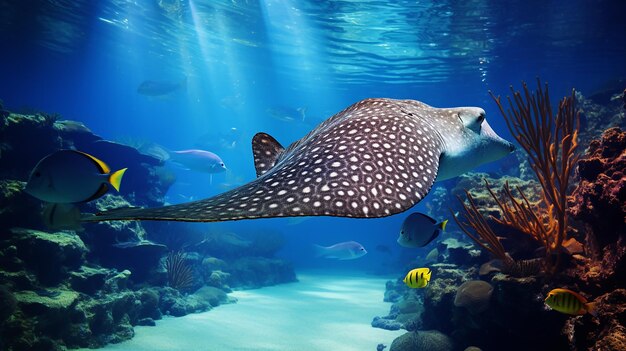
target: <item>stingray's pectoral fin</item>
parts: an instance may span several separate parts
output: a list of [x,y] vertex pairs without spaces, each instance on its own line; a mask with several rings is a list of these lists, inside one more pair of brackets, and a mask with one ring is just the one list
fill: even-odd
[[252,140],[252,146],[256,173],[257,177],[261,176],[273,167],[279,157],[285,150],[283,146],[274,138],[268,134],[264,133],[257,133]]

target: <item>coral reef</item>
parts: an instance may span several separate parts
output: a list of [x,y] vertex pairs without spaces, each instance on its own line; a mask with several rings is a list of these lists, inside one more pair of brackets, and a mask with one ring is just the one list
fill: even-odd
[[[539,203],[531,203],[522,190],[518,188],[519,198],[514,195],[507,183],[503,188],[503,195],[499,196],[493,192],[486,182],[487,190],[500,209],[502,215],[499,219],[492,216],[491,219],[501,225],[514,228],[519,231],[527,234],[542,244],[545,253],[544,268],[548,273],[553,274],[560,268],[562,247],[567,243],[576,243],[574,238],[568,237],[567,195],[570,187],[571,174],[578,159],[576,151],[578,145],[579,115],[575,106],[575,93],[561,101],[556,115],[552,117],[552,109],[547,84],[544,91],[538,79],[536,92],[531,92],[523,82],[523,93],[511,90],[513,97],[507,97],[509,107],[506,111],[499,97],[492,95],[512,134],[528,155],[530,164],[541,186],[541,197]],[[505,257],[497,238],[479,211],[469,191],[466,195],[470,204],[463,203],[465,222],[455,219],[464,232],[480,245],[504,261],[506,265],[514,264],[512,258]],[[469,230],[474,230],[477,235],[472,235]]]
[[[265,241],[262,233],[245,240],[235,234],[218,232],[207,234],[200,243],[196,238],[203,237],[185,227],[167,223],[147,223],[115,221],[84,225],[83,231],[54,231],[45,227],[41,218],[42,202],[22,192],[30,171],[41,158],[59,149],[73,148],[102,157],[112,169],[128,168],[119,193],[109,193],[95,201],[80,205],[82,212],[93,212],[119,206],[158,206],[163,204],[163,196],[174,179],[161,169],[162,160],[144,154],[129,146],[104,140],[79,122],[60,120],[58,115],[21,115],[2,110],[0,114],[0,350],[58,350],[83,347],[94,348],[133,338],[135,325],[152,325],[164,315],[178,316],[209,310],[221,304],[236,302],[226,294],[232,288],[252,288],[295,280],[295,273],[289,264],[272,256],[285,242],[280,234],[271,232]],[[168,268],[167,251],[183,251],[170,257]],[[168,284],[168,273],[177,272],[177,278],[170,275]]]
[[465,307],[472,314],[478,314],[485,311],[489,306],[490,299],[493,292],[493,286],[485,281],[479,280],[472,280],[465,282],[459,286],[455,296],[454,303],[455,307]]
[[570,318],[564,327],[563,332],[574,347],[579,350],[622,350],[626,349],[626,289],[618,289],[595,298],[595,306],[598,317],[597,323],[590,323],[589,318]]
[[452,340],[447,336],[435,330],[430,331],[421,331],[409,332],[395,339],[392,343],[389,350],[392,351],[407,351],[418,350],[441,351],[450,351],[454,350],[454,345]]
[[[385,297],[394,302],[389,316],[378,318],[377,324],[413,330],[436,330],[449,336],[460,349],[477,350],[623,350],[626,344],[625,322],[626,300],[626,255],[624,183],[626,136],[622,129],[610,128],[599,139],[595,140],[608,126],[625,123],[624,112],[614,99],[606,106],[597,106],[576,93],[577,105],[581,113],[580,144],[589,147],[580,159],[565,157],[568,164],[562,168],[563,157],[555,150],[540,148],[561,167],[553,172],[543,172],[543,181],[504,176],[496,178],[493,174],[468,174],[447,182],[429,195],[436,197],[429,206],[430,215],[435,218],[449,216],[451,212],[464,211],[461,202],[452,202],[454,196],[465,194],[466,188],[473,203],[465,203],[480,232],[474,242],[497,259],[486,262],[487,258],[475,259],[459,249],[465,246],[463,238],[458,238],[458,228],[450,225],[446,235],[459,241],[444,239],[436,246],[443,252],[434,266],[432,280],[426,288],[419,292],[404,289],[394,282],[387,282]],[[566,288],[581,294],[596,305],[595,315],[570,316],[550,309],[543,304],[546,294],[554,288]],[[470,281],[476,281],[491,293],[489,302],[472,311],[464,307],[456,307],[454,302]],[[397,302],[410,301],[416,295],[415,304],[423,303],[419,316],[409,322],[399,323]],[[567,131],[551,139],[561,149],[567,135],[574,134]],[[516,105],[521,97],[516,97],[512,104],[526,110],[533,102]],[[537,110],[544,109],[549,96],[545,95]],[[507,218],[515,210],[527,217]],[[549,241],[537,234],[544,228],[549,235]],[[546,188],[554,196],[546,202]],[[575,169],[574,175],[564,182],[565,176]],[[531,160],[528,165],[537,169],[538,165]],[[529,223],[534,223],[536,231],[528,228]],[[557,214],[557,205],[566,211]],[[408,343],[409,333],[400,344]],[[503,193],[490,189],[505,189]],[[484,186],[485,178],[490,188]]]
[[586,153],[578,163],[578,174],[581,180],[570,197],[570,212],[574,218],[591,224],[593,233],[603,233],[595,238],[600,249],[626,232],[626,174],[626,133],[617,127],[606,130],[602,135],[600,139],[591,141],[590,145]]

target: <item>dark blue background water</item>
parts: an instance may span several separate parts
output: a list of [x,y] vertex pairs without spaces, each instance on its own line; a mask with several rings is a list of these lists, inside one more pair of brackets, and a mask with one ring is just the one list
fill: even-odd
[[[507,95],[509,85],[525,80],[533,83],[537,76],[550,83],[553,98],[562,97],[575,88],[587,94],[599,89],[605,81],[626,76],[626,4],[622,1],[425,1],[421,2],[277,0],[237,1],[135,1],[15,1],[0,1],[0,96],[9,110],[59,112],[64,118],[82,121],[96,133],[108,139],[134,143],[152,141],[171,149],[187,149],[201,146],[221,155],[231,172],[214,176],[211,184],[207,175],[186,173],[176,169],[178,180],[167,197],[171,203],[218,193],[254,178],[249,140],[258,130],[270,133],[285,145],[303,136],[321,120],[365,97],[413,98],[440,107],[471,105],[484,107],[492,127],[503,137],[511,139],[487,91]],[[225,230],[240,232],[282,231],[289,242],[280,255],[293,260],[297,267],[357,268],[375,271],[392,258],[373,249],[382,242],[398,252],[397,233],[404,214],[385,219],[367,220],[316,218],[300,221],[283,219],[211,224],[190,224],[197,230]],[[328,244],[355,239],[368,247],[370,254],[354,262],[325,262],[311,257],[311,243]],[[151,98],[137,93],[137,88],[144,79],[178,81],[187,78],[187,89],[163,98]],[[286,122],[273,118],[267,110],[306,108],[306,120]],[[228,143],[218,141],[221,134]],[[416,208],[423,210],[425,200]]]

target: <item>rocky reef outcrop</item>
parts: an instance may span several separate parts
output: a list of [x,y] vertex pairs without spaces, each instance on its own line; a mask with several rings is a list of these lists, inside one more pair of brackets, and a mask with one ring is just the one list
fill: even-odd
[[[502,272],[504,262],[495,259],[487,263],[489,255],[474,260],[464,248],[465,240],[455,225],[448,227],[448,237],[460,238],[459,252],[444,243],[450,239],[442,238],[438,247],[441,253],[436,264],[430,264],[433,273],[429,285],[423,289],[407,289],[400,280],[387,282],[385,297],[390,297],[394,303],[388,316],[375,318],[377,327],[403,328],[410,332],[395,340],[394,345],[415,345],[416,331],[435,330],[448,336],[458,350],[623,350],[626,346],[626,260],[626,196],[624,171],[626,167],[626,121],[621,101],[613,99],[605,106],[599,106],[577,94],[578,105],[581,109],[580,157],[568,199],[568,211],[571,221],[568,236],[582,243],[582,248],[575,251],[564,244],[561,263],[557,272],[530,269],[545,252],[542,246],[528,235],[500,225],[488,216],[499,218],[501,211],[485,188],[483,179],[487,179],[494,190],[509,182],[511,189],[520,188],[532,204],[537,200],[541,190],[539,183],[525,176],[527,169],[509,173],[522,177],[501,176],[498,172],[487,174],[468,174],[440,185],[430,194],[429,213],[436,218],[444,218],[462,209],[454,195],[463,195],[466,188],[471,192],[478,208],[508,254],[517,260],[522,260],[530,268],[519,278]],[[552,310],[544,304],[548,292],[556,288],[566,288],[576,292],[594,304],[594,313],[572,316]],[[411,310],[405,304],[413,304],[413,310],[420,311],[408,320],[400,320],[400,308]],[[468,296],[462,296],[469,283],[479,287]],[[429,264],[420,260],[412,263],[407,269]]]
[[595,237],[597,246],[603,247],[611,242],[615,242],[618,236],[623,236],[626,230],[626,132],[616,127],[605,131],[599,139],[591,141],[586,153],[578,163],[578,174],[580,181],[570,197],[570,212],[574,218],[590,224],[592,232],[600,234]]
[[[81,212],[93,212],[121,206],[163,206],[163,197],[174,180],[158,158],[143,154],[133,147],[105,140],[94,134],[83,123],[60,120],[58,115],[36,114],[32,115],[14,114],[0,108],[0,349],[13,351],[28,350],[63,350],[67,348],[95,348],[133,338],[135,325],[152,325],[164,315],[180,316],[209,310],[221,304],[236,302],[227,293],[238,288],[254,288],[295,280],[295,274],[290,264],[273,256],[283,243],[282,235],[269,233],[267,237],[253,235],[243,238],[236,234],[219,232],[202,235],[179,223],[104,222],[84,224],[82,231],[48,229],[41,219],[43,204],[23,191],[31,170],[41,158],[59,149],[76,149],[95,155],[103,160],[113,169],[128,168],[119,193],[109,193],[95,201],[81,205]],[[179,260],[177,265],[166,265],[172,251]],[[177,277],[177,284],[173,283],[172,277]]]

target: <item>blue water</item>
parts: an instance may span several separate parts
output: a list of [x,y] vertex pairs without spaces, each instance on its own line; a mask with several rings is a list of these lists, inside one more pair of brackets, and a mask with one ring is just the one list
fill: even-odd
[[[511,139],[488,92],[507,94],[509,85],[541,77],[550,83],[553,98],[566,95],[574,88],[589,94],[608,80],[626,76],[625,2],[621,1],[404,1],[357,1],[249,0],[208,1],[50,0],[46,1],[0,1],[0,96],[9,110],[37,110],[60,113],[64,118],[81,121],[103,138],[125,142],[155,142],[170,149],[187,149],[203,146],[220,155],[231,171],[213,177],[176,171],[179,179],[167,196],[171,203],[213,195],[255,178],[249,141],[258,130],[268,132],[285,145],[300,138],[322,120],[365,97],[412,98],[438,107],[471,105],[485,108],[491,126],[503,137]],[[362,220],[315,218],[295,223],[287,218],[211,224],[184,224],[196,230],[226,230],[239,233],[282,232],[288,241],[280,256],[292,260],[297,268],[361,269],[365,271],[383,270],[391,263],[388,255],[374,251],[375,245],[384,244],[401,251],[395,242],[403,214],[384,219]],[[312,259],[311,243],[328,244],[357,239],[371,252],[360,260],[336,263]],[[145,80],[179,81],[187,78],[187,89],[163,98],[152,98],[137,93],[137,87]],[[282,121],[270,116],[268,109],[305,109],[306,120]],[[424,201],[416,209],[424,209]]]

